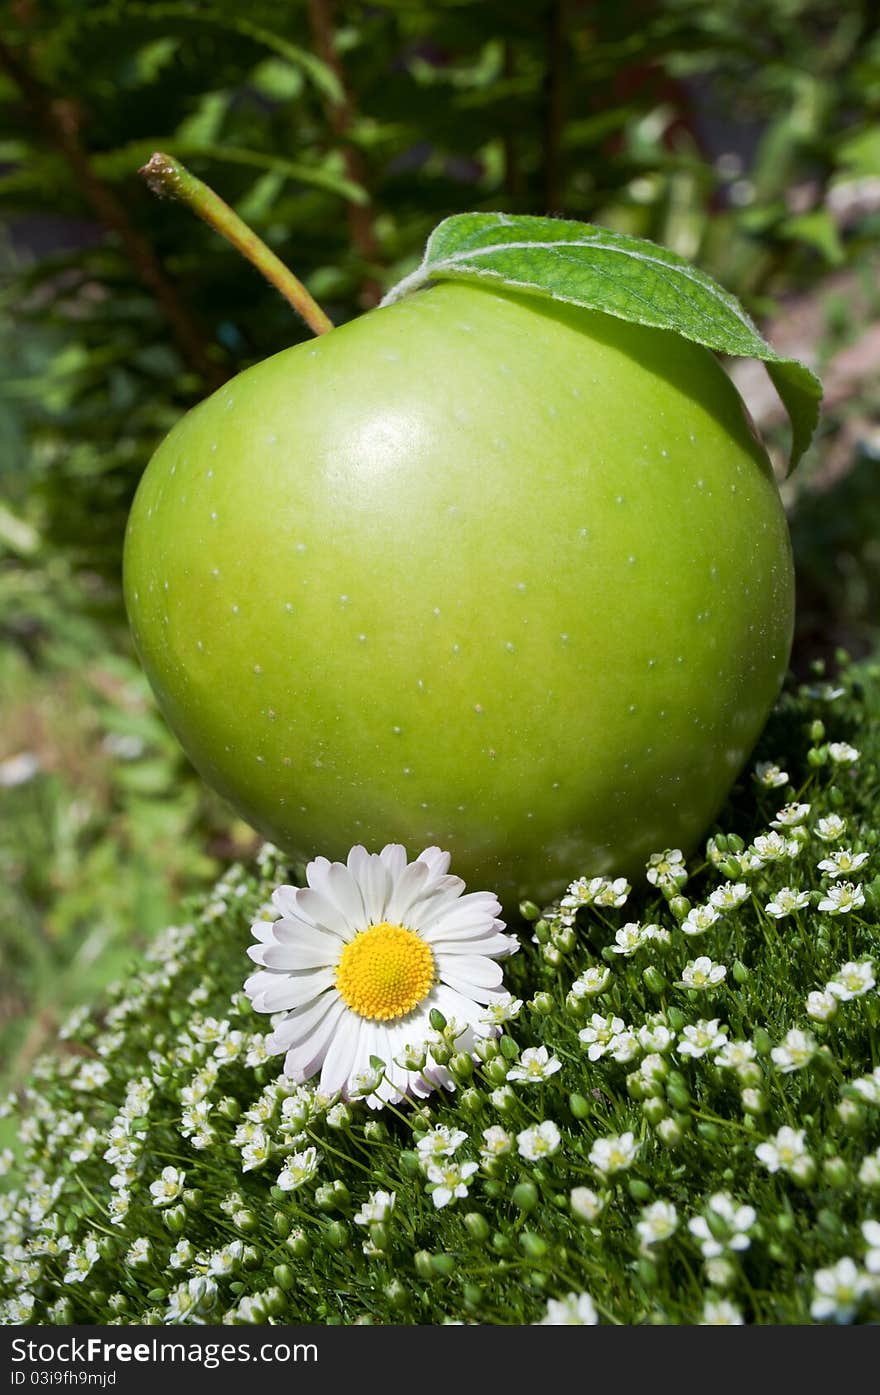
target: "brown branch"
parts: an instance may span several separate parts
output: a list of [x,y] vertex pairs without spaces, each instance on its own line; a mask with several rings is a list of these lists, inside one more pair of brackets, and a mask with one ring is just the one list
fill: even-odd
[[127,257],[142,282],[153,294],[171,330],[184,362],[214,388],[231,375],[210,356],[209,340],[164,270],[153,248],[132,221],[124,204],[115,191],[96,174],[81,135],[84,113],[80,103],[55,95],[24,66],[15,52],[0,38],[0,66],[15,83],[34,121],[44,132],[49,142],[66,160],[82,192],[102,224],[117,236]]
[[[336,47],[334,23],[334,0],[308,0],[309,19],[313,42],[317,55],[335,74],[342,96],[338,99],[328,101],[327,112],[331,129],[338,142],[347,177],[363,188],[367,188],[365,163],[361,153],[348,138],[355,119],[355,109],[352,94]],[[370,206],[347,202],[347,215],[352,246],[364,262],[375,265],[380,258],[380,249]],[[377,305],[382,295],[382,287],[376,279],[369,276],[362,281],[360,299],[364,309]]]
[[566,0],[550,0],[546,21],[546,66],[544,84],[544,110],[543,133],[544,157],[544,195],[545,211],[549,214],[561,212],[562,176],[561,142],[564,124],[564,70],[565,66],[567,5]]

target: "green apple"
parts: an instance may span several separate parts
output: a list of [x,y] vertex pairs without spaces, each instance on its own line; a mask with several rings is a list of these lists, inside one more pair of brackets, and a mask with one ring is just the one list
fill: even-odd
[[442,845],[471,886],[494,888],[508,905],[521,895],[548,899],[577,874],[638,874],[648,854],[668,846],[693,847],[718,810],[760,732],[786,671],[793,625],[793,572],[787,527],[772,471],[741,400],[711,353],[675,335],[540,298],[443,282],[250,368],[189,413],[159,447],[142,480],[131,513],[125,548],[125,592],[135,642],[164,714],[200,773],[257,828],[296,858],[344,856],[351,844]]

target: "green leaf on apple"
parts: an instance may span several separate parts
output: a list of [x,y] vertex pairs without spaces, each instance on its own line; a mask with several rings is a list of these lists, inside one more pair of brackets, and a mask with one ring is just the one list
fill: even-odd
[[816,375],[800,361],[780,355],[765,341],[738,301],[706,274],[680,256],[652,242],[581,222],[501,213],[467,213],[447,217],[430,235],[421,265],[388,293],[383,304],[390,304],[430,282],[447,279],[481,283],[489,281],[526,293],[574,304],[643,325],[670,330],[721,354],[762,359],[789,416],[792,430],[790,470],[794,468],[810,443],[818,418],[823,388]]

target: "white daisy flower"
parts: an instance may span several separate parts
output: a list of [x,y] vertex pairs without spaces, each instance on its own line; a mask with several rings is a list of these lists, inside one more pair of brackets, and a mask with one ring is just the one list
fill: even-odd
[[539,1083],[546,1080],[561,1068],[562,1062],[555,1056],[550,1056],[547,1047],[543,1046],[526,1048],[522,1053],[518,1061],[507,1073],[507,1081],[520,1081],[528,1083]]
[[865,905],[865,899],[861,884],[855,885],[849,882],[836,882],[827,888],[823,897],[818,904],[818,909],[832,915],[846,914]]
[[286,1012],[266,1043],[274,1053],[286,1052],[285,1072],[299,1083],[320,1072],[320,1090],[350,1097],[353,1080],[375,1058],[385,1063],[385,1075],[368,1101],[372,1107],[410,1095],[425,1096],[436,1084],[452,1084],[447,1072],[434,1064],[419,1073],[406,1070],[395,1059],[405,1047],[429,1038],[432,1009],[467,1026],[456,1049],[470,1051],[485,1007],[509,996],[502,987],[502,970],[495,961],[516,951],[517,939],[501,933],[500,904],[493,892],[464,893],[465,882],[447,874],[451,855],[431,846],[408,864],[404,847],[389,844],[378,855],[354,846],[345,864],[318,857],[306,867],[306,888],[279,887],[271,898],[281,916],[273,923],[258,921],[251,929],[258,943],[247,952],[262,968],[248,979],[244,989],[258,1012]]
[[455,1129],[445,1125],[437,1125],[422,1136],[416,1144],[417,1152],[425,1165],[430,1161],[452,1156],[467,1139],[467,1135],[462,1129]]
[[764,865],[795,857],[800,853],[802,847],[801,843],[794,839],[785,839],[777,830],[768,834],[759,835],[754,839],[749,851]]
[[852,874],[860,870],[869,859],[869,854],[865,852],[856,853],[850,849],[840,849],[831,852],[827,858],[823,858],[818,864],[818,869],[835,878]]
[[681,890],[688,880],[684,855],[681,849],[675,848],[651,854],[647,864],[646,876],[649,883],[662,889]]
[[869,960],[859,962],[850,961],[841,966],[832,980],[827,983],[825,991],[840,1001],[849,1001],[866,993],[876,985],[873,960]]
[[546,1314],[539,1325],[596,1325],[599,1320],[593,1301],[588,1293],[576,1294],[572,1292],[562,1299],[548,1299]]

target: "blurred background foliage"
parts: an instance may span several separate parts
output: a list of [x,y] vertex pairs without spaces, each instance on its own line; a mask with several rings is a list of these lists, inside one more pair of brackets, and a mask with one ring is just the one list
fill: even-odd
[[[826,412],[813,451],[785,490],[799,572],[798,673],[842,643],[859,655],[875,645],[880,577],[878,233],[880,229],[880,11],[873,0],[594,0],[247,0],[174,1],[0,0],[0,482],[0,593],[2,721],[0,732],[0,1077],[14,1084],[71,1004],[86,1000],[227,856],[246,851],[253,838],[195,778],[157,714],[130,647],[120,597],[120,562],[127,508],[150,453],[180,413],[227,377],[305,335],[279,296],[182,206],[153,198],[136,172],[157,147],[176,155],[216,188],[299,275],[337,323],[362,312],[417,262],[427,234],[444,215],[474,208],[562,214],[652,238],[696,261],[742,299],[778,347],[809,360],[826,378]],[[784,452],[784,427],[762,369],[739,363],[732,369],[774,454]]]

